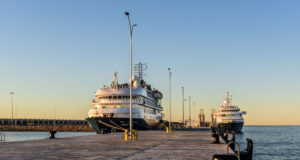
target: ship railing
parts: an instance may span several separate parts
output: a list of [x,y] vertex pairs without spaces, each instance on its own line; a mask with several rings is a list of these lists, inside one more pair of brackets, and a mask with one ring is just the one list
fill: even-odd
[[[103,103],[128,103],[131,101],[129,100],[101,100],[98,102]],[[143,104],[141,103],[144,103],[140,100],[134,100],[133,98],[132,102],[135,103]]]

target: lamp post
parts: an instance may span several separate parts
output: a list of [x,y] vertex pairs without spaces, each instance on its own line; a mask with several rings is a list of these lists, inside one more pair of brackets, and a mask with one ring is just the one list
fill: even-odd
[[132,139],[131,140],[132,135],[132,130],[133,126],[132,119],[132,36],[133,28],[138,25],[135,24],[131,25],[130,17],[129,14],[130,16],[129,12],[125,12],[125,14],[128,18],[129,25],[130,37],[130,86],[129,84],[130,88],[130,125],[129,132],[131,141]]
[[191,97],[189,95],[189,128],[191,128]]
[[169,132],[171,128],[171,77],[172,73],[170,68],[168,68],[169,74],[169,96],[170,94],[169,101],[170,112],[169,119]]
[[182,85],[182,116],[183,128],[185,126],[184,115],[184,88]]
[[11,105],[11,123],[13,126],[13,98],[14,92],[10,92],[11,96],[11,102],[12,100]]

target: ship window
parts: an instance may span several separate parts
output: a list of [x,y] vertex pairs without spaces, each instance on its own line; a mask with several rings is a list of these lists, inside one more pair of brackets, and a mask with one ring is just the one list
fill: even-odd
[[112,96],[108,96],[108,99],[112,99]]
[[113,96],[113,99],[117,99],[117,96]]
[[106,109],[108,107],[106,106],[102,106],[102,109]]
[[122,97],[123,96],[118,96],[118,99],[121,99]]

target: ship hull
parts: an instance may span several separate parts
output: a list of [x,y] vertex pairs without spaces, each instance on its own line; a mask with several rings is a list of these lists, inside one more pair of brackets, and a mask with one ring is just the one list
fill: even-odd
[[[110,133],[114,127],[117,131],[122,131],[122,129],[129,129],[129,125],[130,121],[129,118],[120,118],[100,117],[94,117],[92,118],[86,118],[86,119],[89,123],[93,129],[97,134],[106,133]],[[161,125],[160,121],[156,120],[147,120],[135,118],[132,119],[133,125],[133,129],[138,130],[143,130],[156,129],[161,127]]]
[[242,133],[242,131],[244,123],[242,122],[233,122],[231,123],[219,123],[218,126],[219,128],[223,128],[229,131],[237,133]]

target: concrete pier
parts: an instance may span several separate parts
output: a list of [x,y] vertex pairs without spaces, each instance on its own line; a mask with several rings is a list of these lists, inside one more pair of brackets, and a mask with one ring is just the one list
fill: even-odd
[[139,133],[139,140],[135,141],[124,141],[124,133],[116,133],[101,135],[94,135],[75,137],[56,139],[47,139],[27,141],[18,142],[0,143],[0,159],[129,159],[181,159],[185,159],[210,160],[213,154],[222,153],[226,153],[226,144],[210,144],[213,140],[209,131],[176,131],[172,134],[168,134],[163,131],[144,131]]

